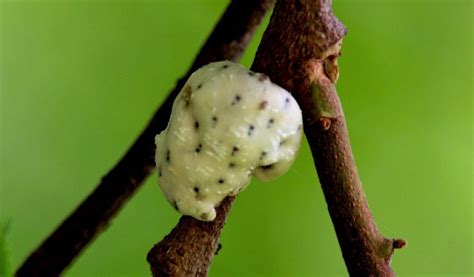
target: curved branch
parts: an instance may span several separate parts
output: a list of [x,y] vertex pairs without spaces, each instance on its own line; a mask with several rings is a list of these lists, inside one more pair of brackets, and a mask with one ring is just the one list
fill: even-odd
[[97,187],[65,220],[24,262],[16,272],[16,276],[55,276],[60,274],[88,244],[92,240],[107,228],[111,220],[141,185],[145,179],[154,169],[154,155],[155,151],[154,136],[166,128],[174,99],[191,73],[200,67],[213,61],[226,60],[239,60],[251,37],[271,5],[271,0],[248,1],[242,0],[236,0],[231,2],[188,71],[178,82],[165,101],[152,118],[149,124],[124,156],[112,170],[105,176]]

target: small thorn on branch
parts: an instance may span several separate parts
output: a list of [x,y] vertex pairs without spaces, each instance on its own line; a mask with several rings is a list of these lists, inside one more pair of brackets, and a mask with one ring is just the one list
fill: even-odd
[[395,249],[399,249],[403,248],[407,246],[407,242],[405,240],[401,239],[393,239],[393,248]]

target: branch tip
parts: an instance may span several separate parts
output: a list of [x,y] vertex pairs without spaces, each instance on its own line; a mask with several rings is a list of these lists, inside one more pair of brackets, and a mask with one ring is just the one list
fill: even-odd
[[393,239],[392,242],[393,240],[392,244],[393,242],[393,248],[396,249],[401,249],[407,246],[407,242],[405,240],[401,239]]

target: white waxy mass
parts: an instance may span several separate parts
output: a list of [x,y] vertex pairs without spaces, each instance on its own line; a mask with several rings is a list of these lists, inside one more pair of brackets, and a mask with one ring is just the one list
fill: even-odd
[[284,174],[292,164],[298,151],[302,135],[302,117],[300,108],[290,93],[270,81],[266,75],[250,71],[240,65],[227,61],[210,63],[194,72],[188,80],[174,102],[169,123],[166,129],[154,138],[158,149],[155,156],[159,179],[159,184],[168,201],[182,214],[189,215],[201,220],[212,221],[216,215],[215,207],[227,196],[235,195],[244,189],[250,181],[252,174],[263,181],[272,180]]

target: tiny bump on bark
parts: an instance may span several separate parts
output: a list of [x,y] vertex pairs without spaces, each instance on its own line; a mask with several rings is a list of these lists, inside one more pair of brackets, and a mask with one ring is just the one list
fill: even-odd
[[237,146],[233,146],[232,151],[232,156],[236,155],[239,150],[240,150]]
[[230,167],[228,168],[233,168],[237,165],[233,162],[230,162],[228,166]]
[[331,119],[327,118],[323,118],[325,117],[319,119],[319,124],[322,130],[326,130],[325,131],[330,129],[331,125]]

